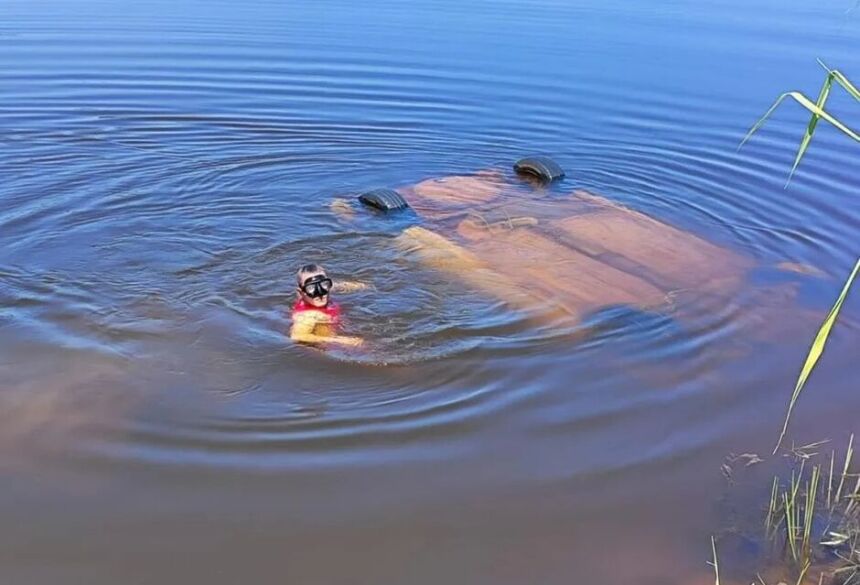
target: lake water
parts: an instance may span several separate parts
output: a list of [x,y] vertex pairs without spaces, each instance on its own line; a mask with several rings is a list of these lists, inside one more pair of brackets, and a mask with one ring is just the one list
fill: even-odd
[[[788,103],[753,141],[737,152],[743,134],[783,90],[798,89],[814,98],[824,77],[816,57],[860,80],[860,10],[852,0],[787,1],[593,0],[371,2],[3,0],[0,14],[0,582],[12,584],[292,583],[653,584],[708,582],[711,535],[726,529],[727,486],[719,467],[729,452],[770,453],[802,357],[856,258],[860,215],[860,148],[823,124],[789,189],[783,187],[808,115]],[[695,309],[692,325],[663,314],[595,315],[589,335],[540,327],[451,277],[406,261],[389,244],[402,226],[360,210],[350,222],[333,215],[328,203],[375,186],[405,186],[433,177],[504,167],[532,151],[551,154],[568,172],[561,189],[584,188],[683,228],[753,260],[757,267],[733,297]],[[799,407],[789,438],[845,440],[858,427],[857,358],[860,304],[854,294]],[[377,289],[341,298],[353,331],[369,339],[363,350],[322,352],[291,344],[285,335],[296,267],[307,261],[323,262],[335,276],[372,282]],[[835,89],[831,109],[850,123],[859,119],[857,103]],[[814,266],[819,277],[778,272],[781,261]],[[733,513],[753,517],[760,511],[753,505]]]

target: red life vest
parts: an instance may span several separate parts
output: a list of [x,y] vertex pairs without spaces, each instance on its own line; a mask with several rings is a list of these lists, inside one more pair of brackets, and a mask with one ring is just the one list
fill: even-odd
[[333,322],[338,320],[340,315],[340,308],[337,304],[330,302],[325,307],[318,307],[305,303],[303,299],[299,299],[294,305],[291,313],[294,314],[306,311],[317,311],[330,317]]

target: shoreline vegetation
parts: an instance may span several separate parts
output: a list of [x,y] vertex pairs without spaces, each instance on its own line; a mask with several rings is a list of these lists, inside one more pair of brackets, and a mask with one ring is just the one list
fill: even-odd
[[[754,578],[739,582],[755,585],[855,585],[860,584],[860,474],[855,469],[855,437],[852,433],[843,452],[835,448],[827,449],[829,440],[786,449],[782,455],[788,463],[786,470],[773,475],[768,499],[754,518],[740,527],[733,527],[720,537],[712,537],[711,550],[715,584],[720,585],[722,578],[718,555],[722,538],[736,537],[757,551],[760,565],[755,572]],[[752,453],[733,459],[744,463],[744,468],[764,461]],[[731,470],[723,472],[730,478]],[[765,489],[756,489],[763,494]]]
[[[758,572],[752,585],[816,584],[821,585],[860,585],[860,473],[854,470],[854,437],[852,433],[843,456],[832,448],[828,454],[821,451],[827,440],[785,450],[792,463],[786,473],[773,475],[769,501],[757,534],[750,535],[751,540],[765,544],[768,555],[764,573]],[[750,130],[739,147],[744,145],[783,101],[790,97],[810,112],[811,116],[786,183],[787,187],[810,143],[819,121],[823,119],[860,144],[860,135],[831,115],[824,109],[834,83],[860,102],[860,91],[838,70],[831,69],[819,60],[827,75],[818,96],[814,102],[798,91],[784,92]],[[828,338],[850,289],[860,270],[859,256],[836,301],[816,334],[800,372],[772,455],[776,455],[784,443],[792,414],[801,393],[824,350]],[[715,585],[721,584],[717,539],[711,536],[711,548]],[[755,454],[747,454],[746,467],[764,461]],[[731,468],[724,464],[724,473],[731,478]]]

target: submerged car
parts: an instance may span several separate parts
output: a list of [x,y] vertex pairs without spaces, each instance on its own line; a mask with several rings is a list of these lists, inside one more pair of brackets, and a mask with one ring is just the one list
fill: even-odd
[[754,262],[745,256],[601,196],[580,189],[565,193],[544,188],[564,175],[551,159],[542,158],[522,160],[514,167],[529,178],[500,169],[482,170],[470,175],[457,175],[425,180],[411,186],[371,191],[360,195],[361,202],[390,214],[409,207],[416,213],[416,222],[396,236],[397,246],[427,266],[456,275],[460,280],[517,308],[578,320],[602,308],[621,305],[647,310],[660,310],[669,306],[679,291],[729,295],[740,287]]

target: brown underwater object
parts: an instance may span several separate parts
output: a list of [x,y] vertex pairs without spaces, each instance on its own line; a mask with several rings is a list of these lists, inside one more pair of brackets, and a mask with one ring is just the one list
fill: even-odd
[[609,306],[625,305],[641,309],[669,308],[678,293],[729,295],[738,290],[752,264],[750,259],[669,224],[595,194],[579,190],[564,196],[544,194],[507,179],[502,171],[492,170],[473,174],[426,180],[398,191],[423,220],[422,226],[406,229],[396,240],[401,248],[429,267],[455,275],[482,291],[516,307],[569,316],[579,320],[593,312]]

